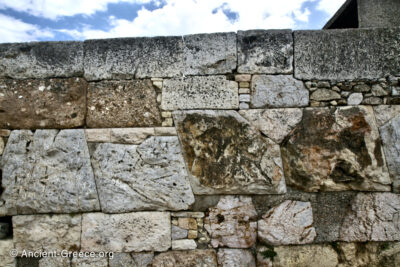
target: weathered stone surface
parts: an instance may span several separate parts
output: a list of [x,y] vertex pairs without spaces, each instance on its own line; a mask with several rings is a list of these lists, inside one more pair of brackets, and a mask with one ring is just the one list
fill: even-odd
[[219,249],[217,254],[218,258],[218,264],[223,267],[256,267],[256,265],[254,257],[251,251],[242,249]]
[[231,73],[236,67],[237,57],[236,50],[236,33],[231,32],[227,33],[200,34],[183,36],[185,49],[184,50],[184,66],[183,73],[186,75],[201,75],[220,74]]
[[188,231],[187,229],[183,229],[177,226],[173,225],[172,224],[171,235],[172,240],[183,239],[187,238],[188,236]]
[[182,146],[186,163],[189,171],[192,188],[195,194],[243,194],[285,193],[286,189],[282,170],[279,146],[274,143],[269,139],[264,137],[242,117],[236,111],[212,111],[187,111],[173,112],[177,130]]
[[238,86],[236,82],[227,80],[225,76],[197,76],[193,77],[170,79],[165,79],[162,94],[161,108],[165,110],[188,109],[237,109],[239,105],[238,94]]
[[272,108],[295,107],[300,107],[307,106],[309,102],[309,92],[301,81],[296,80],[290,75],[253,75],[251,86],[252,90],[251,105],[254,108]]
[[85,133],[87,142],[111,142],[111,129],[109,128],[104,128],[102,129],[85,129]]
[[4,150],[4,145],[5,147],[4,141],[2,137],[0,137],[0,156],[3,154]]
[[0,44],[0,77],[13,78],[17,79],[36,78],[65,77],[82,76],[83,72],[83,43],[79,42],[41,42],[33,43],[16,43]]
[[2,170],[2,185],[4,191],[1,197],[5,203],[0,209],[0,214],[6,214],[10,215],[40,213],[66,213],[95,211],[100,209],[93,172],[90,162],[88,149],[83,128],[75,130],[36,130],[34,134],[28,130],[16,130],[11,133],[1,162]]
[[155,257],[152,264],[153,267],[176,266],[185,267],[202,266],[213,267],[217,267],[217,256],[214,250],[191,250],[189,251],[170,251],[161,253]]
[[133,145],[113,144],[107,143],[95,145],[91,153],[93,170],[94,170],[102,211],[108,213],[117,213],[141,210],[174,210],[187,209],[194,201],[194,197],[190,185],[180,148],[178,138],[172,136],[170,137],[151,137],[138,146]]
[[232,248],[248,248],[255,245],[257,233],[256,234],[257,225],[256,218],[257,214],[250,197],[240,196],[241,197],[227,196],[222,196],[216,207],[210,208],[208,216],[204,219],[204,226],[211,238],[211,245],[214,247],[222,247],[224,246]]
[[108,267],[108,258],[104,257],[79,257],[77,258],[72,258],[71,263],[71,267]]
[[373,107],[376,120],[378,128],[382,126],[394,118],[398,116],[400,116],[400,105],[381,105]]
[[175,127],[154,127],[155,135],[160,136],[176,136],[177,134]]
[[363,99],[363,94],[361,93],[352,93],[352,95],[351,93],[347,99],[347,104],[350,105],[358,105],[362,103]]
[[144,253],[114,253],[114,257],[109,259],[109,267],[128,267],[126,266],[133,267],[151,267],[152,259],[153,261],[154,253],[152,252],[146,252],[148,253],[142,252]]
[[289,108],[285,109],[260,109],[242,110],[238,112],[265,135],[270,138],[276,143],[280,144],[284,139],[291,131],[301,120],[302,116],[302,109],[296,108]]
[[191,250],[196,249],[197,245],[196,242],[192,239],[183,239],[179,240],[172,240],[172,250]]
[[400,193],[400,114],[379,128],[381,136],[382,141],[388,169],[393,181],[393,191]]
[[348,80],[375,79],[385,77],[390,74],[397,75],[400,68],[400,39],[399,37],[400,29],[396,28],[379,29],[351,29],[320,31],[294,31],[294,47],[295,77],[299,79],[310,80],[314,79],[321,80]]
[[282,143],[282,157],[287,183],[302,190],[311,192],[324,191],[362,190],[369,191],[390,191],[391,182],[384,158],[378,131],[371,107],[359,106],[355,107],[325,108],[308,108],[304,110],[302,120],[295,128],[287,139]]
[[62,250],[73,251],[78,251],[80,247],[81,223],[82,219],[82,215],[74,215],[70,214],[66,215],[62,214],[63,215],[21,215],[13,217],[13,240],[15,248],[20,254],[24,250],[32,252],[43,251],[57,251],[61,252]]
[[340,94],[332,90],[326,89],[317,89],[311,94],[310,98],[311,100],[320,101],[327,101],[341,99],[341,98]]
[[313,226],[313,214],[310,202],[292,201],[287,200],[267,212],[258,223],[258,238],[262,241],[271,245],[307,244],[313,242],[316,236],[315,230]]
[[39,258],[38,267],[50,267],[48,266],[55,267],[69,267],[71,266],[70,259],[66,257],[61,257],[57,256],[59,257],[44,257],[40,259]]
[[400,19],[398,15],[398,10],[400,10],[400,2],[393,0],[381,0],[377,2],[373,0],[357,0],[358,16],[358,22],[360,28],[375,28],[379,27],[383,28],[394,27],[400,27]]
[[124,38],[96,40],[88,40],[84,42],[85,54],[84,65],[85,77],[87,80],[120,79],[145,78],[152,77],[174,77],[182,75],[184,46],[182,37],[156,37],[152,38]]
[[15,267],[16,265],[15,258],[11,256],[10,255],[10,251],[14,248],[13,241],[12,239],[8,239],[6,240],[0,240],[0,263],[2,267]]
[[351,204],[351,208],[344,220],[340,232],[339,240],[350,242],[381,241],[391,241],[400,240],[400,233],[399,229],[400,221],[399,215],[400,209],[400,195],[389,193],[359,193]]
[[[273,259],[273,267],[322,267],[320,266],[329,267],[337,267],[339,263],[338,257],[334,249],[329,245],[304,245],[302,246],[283,246],[275,247],[274,250],[277,255]],[[272,266],[264,263],[268,262],[269,258],[264,258],[261,252],[266,250],[266,248],[260,248],[258,251],[257,258],[258,266]]]
[[159,251],[164,251],[171,247],[171,229],[170,214],[167,212],[134,212],[136,213],[115,214],[93,213],[83,214],[82,224],[81,247],[82,251],[92,251],[99,252],[103,251],[124,252]]
[[237,37],[238,39],[238,73],[244,73],[285,74],[293,72],[293,39],[291,30],[251,30],[247,31],[238,31]]
[[78,78],[71,78],[67,79],[51,79],[43,80],[39,79],[25,80],[0,79],[0,84],[0,122],[0,127],[14,129],[57,128],[71,128],[83,126],[86,113],[86,90],[87,84],[84,79]]
[[384,96],[388,95],[388,93],[385,89],[384,90],[380,84],[374,84],[372,87],[371,91],[374,96]]
[[124,144],[139,144],[146,140],[149,136],[154,136],[155,134],[154,128],[113,128],[111,129],[110,130],[111,142],[115,143]]
[[161,115],[156,102],[156,92],[150,80],[133,80],[129,81],[106,81],[93,83],[89,83],[87,99],[87,125],[92,128],[129,127],[138,127],[161,126]]

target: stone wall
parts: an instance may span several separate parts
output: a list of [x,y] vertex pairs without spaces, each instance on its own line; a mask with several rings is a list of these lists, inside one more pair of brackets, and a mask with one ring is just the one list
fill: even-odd
[[[0,243],[0,266],[341,266],[400,266],[400,28],[320,31],[259,30],[171,37],[111,39],[70,42],[0,44],[0,152],[1,156]],[[54,251],[57,257],[47,257],[43,253]],[[78,257],[84,251],[95,257]],[[37,252],[29,257],[23,257],[28,252]]]

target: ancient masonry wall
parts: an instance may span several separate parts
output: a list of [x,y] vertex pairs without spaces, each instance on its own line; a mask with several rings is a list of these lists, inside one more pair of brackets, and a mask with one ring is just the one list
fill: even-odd
[[[1,161],[0,238],[0,266],[332,266],[400,266],[400,87],[400,28],[315,31],[265,30],[171,37],[110,39],[79,42],[52,42],[0,44],[0,146]],[[24,252],[50,252],[95,252],[93,257],[23,257]],[[105,252],[114,252],[112,256],[103,258]],[[11,257],[10,250],[19,257]]]

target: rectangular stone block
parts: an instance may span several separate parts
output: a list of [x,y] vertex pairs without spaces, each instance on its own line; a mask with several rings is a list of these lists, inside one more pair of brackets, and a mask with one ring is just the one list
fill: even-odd
[[299,79],[338,80],[376,79],[392,75],[399,75],[400,69],[400,28],[375,28],[373,29],[354,29],[334,30],[312,31],[298,31],[294,32],[294,42],[295,44],[294,53],[295,77]]
[[161,115],[156,100],[156,92],[150,80],[143,80],[117,81],[106,81],[89,83],[87,98],[87,117],[86,122],[88,127],[93,128],[132,127],[142,127],[161,126]]
[[381,28],[396,27],[400,26],[400,19],[398,15],[400,8],[400,2],[396,0],[381,0],[377,1],[373,0],[357,0],[357,1],[359,28],[375,28],[379,27]]
[[150,128],[114,128],[110,129],[111,135],[111,142],[113,143],[128,144],[140,144],[150,136],[154,136],[155,134],[154,128],[148,127]]
[[248,31],[238,31],[237,37],[238,41],[238,73],[271,74],[288,74],[293,72],[293,39],[291,30],[250,30]]
[[60,251],[64,250],[73,251],[79,251],[80,247],[81,227],[82,215],[62,214],[64,215],[29,215],[13,216],[13,240],[15,248],[20,253],[24,250],[33,252],[40,251]]
[[10,43],[0,44],[0,78],[12,78],[19,79],[36,78],[65,77],[82,76],[83,72],[83,42],[32,42],[30,43]]
[[82,251],[92,251],[99,252],[103,251],[124,252],[159,251],[165,251],[169,249],[171,245],[171,229],[170,214],[167,212],[138,212],[134,213],[116,214],[112,215],[100,213],[93,213],[83,214],[82,227],[81,247]]
[[111,129],[107,128],[103,129],[85,129],[85,133],[87,142],[100,142],[98,143],[107,142],[111,142]]
[[188,109],[237,109],[239,105],[238,92],[238,86],[236,82],[227,80],[225,76],[197,76],[193,77],[170,79],[164,80],[164,84],[162,92],[162,97],[161,108],[165,110]]
[[86,113],[86,92],[87,84],[85,80],[81,78],[76,78],[60,79],[34,79],[22,80],[0,79],[0,128],[17,129],[56,128],[73,128],[83,126]]

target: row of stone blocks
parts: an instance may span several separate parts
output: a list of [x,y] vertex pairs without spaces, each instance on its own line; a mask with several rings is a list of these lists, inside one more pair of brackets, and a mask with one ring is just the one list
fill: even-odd
[[83,42],[53,42],[6,44],[0,44],[0,77],[17,79],[67,77],[84,76],[88,81],[111,79],[137,79],[153,77],[167,78],[194,75],[212,75],[233,73],[236,68],[238,73],[266,74],[294,74],[297,79],[308,80],[346,80],[375,79],[390,75],[399,76],[400,63],[400,36],[398,28],[385,29],[354,29],[321,31],[261,30],[241,31],[237,33],[219,33],[169,37],[108,39],[104,40],[90,40]]

